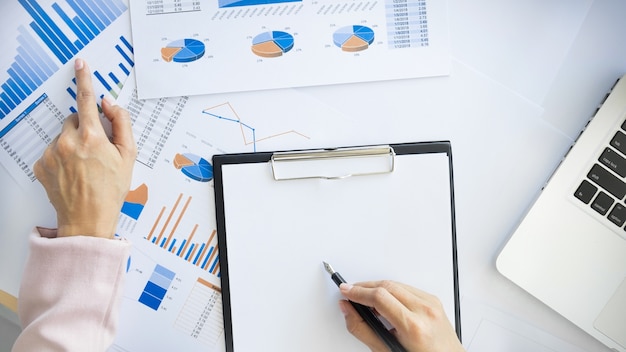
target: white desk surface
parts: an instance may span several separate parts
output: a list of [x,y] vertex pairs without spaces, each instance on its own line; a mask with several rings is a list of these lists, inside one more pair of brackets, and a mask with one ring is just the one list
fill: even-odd
[[[470,351],[476,351],[481,341],[492,338],[502,344],[519,344],[519,336],[529,341],[549,336],[552,342],[559,341],[583,351],[609,351],[603,346],[500,275],[495,268],[495,258],[535,196],[614,81],[626,72],[626,2],[619,0],[494,1],[480,0],[472,1],[448,0],[452,62],[450,75],[446,77],[305,88],[299,90],[342,112],[359,123],[361,129],[345,131],[337,144],[349,145],[450,139],[452,143],[454,163],[464,344]],[[4,232],[0,239],[0,267],[4,268],[0,283],[14,281],[20,270],[5,270],[25,261],[16,252],[5,248],[25,248],[27,235],[34,224],[54,225],[54,216],[44,193],[23,194],[4,169],[0,168],[2,195],[0,202],[0,221]],[[490,322],[478,334],[475,321]],[[1,339],[0,350],[8,348],[13,341]],[[499,331],[515,332],[498,335]],[[498,325],[501,329],[489,328]]]

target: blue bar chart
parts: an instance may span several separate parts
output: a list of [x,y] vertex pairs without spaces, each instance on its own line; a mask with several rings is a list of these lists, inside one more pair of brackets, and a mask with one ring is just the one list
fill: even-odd
[[[13,62],[6,70],[8,77],[5,82],[0,83],[0,119],[4,118],[48,79],[63,65],[69,61],[92,40],[128,9],[121,0],[67,0],[63,2],[54,2],[47,11],[35,0],[17,0],[32,19],[28,26],[20,25],[18,29],[16,54]],[[125,38],[121,41],[128,43]],[[129,66],[129,61],[124,64]]]
[[139,298],[139,302],[156,311],[160,306],[175,276],[175,273],[168,269],[158,264],[157,264],[151,276]]
[[[102,91],[108,92],[113,98],[117,98],[123,86],[123,83],[130,74],[130,70],[134,67],[134,62],[132,58],[134,51],[133,47],[125,36],[121,35],[118,39],[118,43],[111,49],[116,53],[118,62],[108,73],[104,74],[98,70],[94,70],[93,74],[96,79],[93,83],[98,83],[103,89]],[[71,85],[66,90],[73,100],[76,100],[76,83],[74,78]],[[76,112],[76,108],[72,106],[70,109],[71,112]]]

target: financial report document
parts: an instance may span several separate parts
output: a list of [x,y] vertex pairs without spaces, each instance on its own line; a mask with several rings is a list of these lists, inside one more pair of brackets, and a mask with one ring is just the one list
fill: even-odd
[[139,98],[150,98],[343,83],[444,75],[449,74],[449,60],[447,6],[445,1],[410,0],[221,0],[210,2],[199,1],[142,0],[130,2],[132,28],[137,64],[137,81]]
[[93,73],[94,90],[98,97],[106,95],[116,98],[134,66],[133,51],[127,0],[114,0],[106,2],[91,0],[75,1],[21,0],[1,2],[0,9],[3,14],[0,48],[3,54],[0,58],[0,162],[22,187],[29,188],[36,181],[31,167],[52,139],[60,132],[65,117],[76,110],[76,86],[73,67],[75,58],[80,57],[87,61]]

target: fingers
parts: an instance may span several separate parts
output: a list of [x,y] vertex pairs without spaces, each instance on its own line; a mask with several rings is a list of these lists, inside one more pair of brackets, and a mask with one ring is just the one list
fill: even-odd
[[345,317],[346,327],[349,332],[373,351],[387,351],[387,347],[383,342],[356,311],[352,305],[346,300],[339,301],[340,308]]
[[407,322],[407,318],[413,310],[419,309],[424,306],[425,297],[426,293],[399,283],[391,281],[372,281],[352,285],[342,284],[340,287],[341,293],[350,300],[356,302],[375,308],[377,312],[387,319],[393,326],[400,329],[404,328]]
[[423,300],[429,300],[433,298],[433,296],[426,292],[419,289],[403,283],[390,280],[384,280],[380,281],[372,281],[355,283],[354,285],[367,288],[374,288],[381,287],[387,290],[402,303],[410,307],[411,302],[417,297]]
[[111,123],[112,127],[112,143],[117,146],[121,153],[125,153],[124,156],[134,160],[136,156],[137,150],[133,134],[129,113],[124,109],[112,103],[108,98],[102,99],[102,105],[103,113]]
[[99,119],[99,114],[96,103],[96,99],[92,83],[91,73],[85,61],[81,59],[75,59],[75,73],[77,88],[76,100],[79,112],[78,115],[79,128],[84,128],[91,129],[99,127],[96,131],[102,131],[103,134],[105,129],[103,129]]

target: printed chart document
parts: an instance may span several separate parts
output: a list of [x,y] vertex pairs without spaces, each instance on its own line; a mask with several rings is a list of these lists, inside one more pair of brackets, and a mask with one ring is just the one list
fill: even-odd
[[449,58],[447,12],[446,1],[418,0],[224,0],[212,1],[138,0],[130,3],[137,72],[138,95],[141,99],[175,96],[357,82],[442,75],[449,74]]
[[0,11],[3,15],[1,34],[0,50],[3,54],[0,58],[0,162],[24,189],[30,188],[35,181],[32,166],[50,142],[59,132],[66,116],[76,111],[76,84],[74,78],[74,58],[79,57],[87,60],[93,74],[92,78],[97,96],[111,95],[116,98],[134,65],[127,1],[123,0],[100,1],[96,0],[69,1],[61,0],[1,1]]

